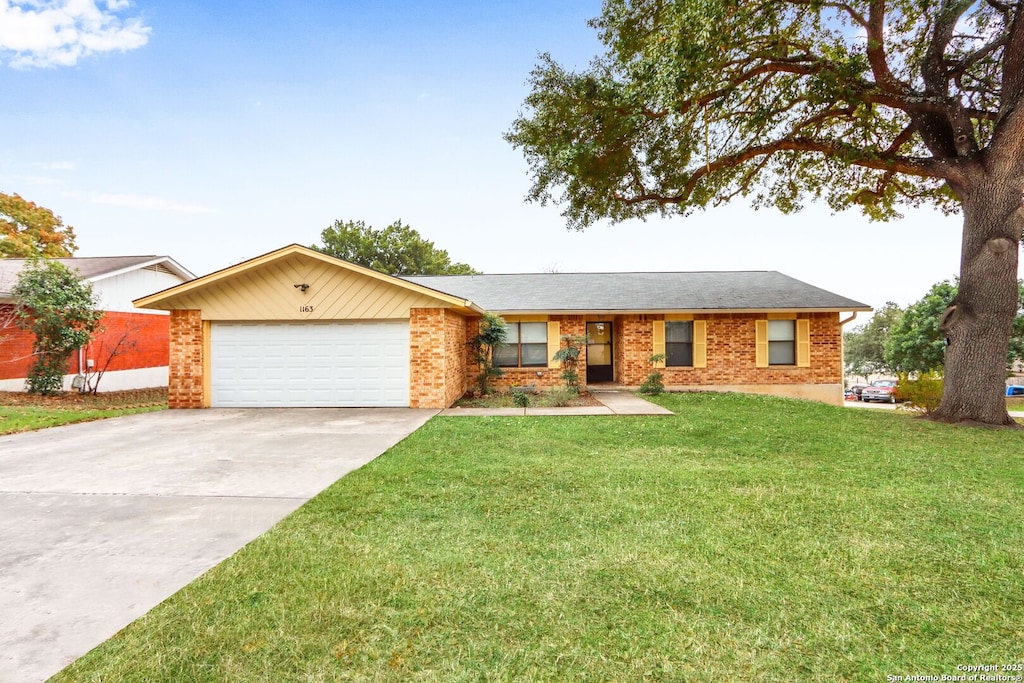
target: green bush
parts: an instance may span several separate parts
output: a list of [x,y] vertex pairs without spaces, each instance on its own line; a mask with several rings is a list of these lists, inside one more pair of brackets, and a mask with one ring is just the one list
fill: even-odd
[[639,388],[639,393],[647,395],[656,395],[664,392],[664,387],[663,374],[658,370],[658,366],[665,361],[665,354],[655,354],[648,359],[652,366],[652,370]]
[[943,379],[936,372],[920,373],[916,379],[911,380],[906,372],[898,374],[897,396],[904,400],[906,405],[912,409],[927,415],[931,414],[938,408],[941,401],[943,389]]

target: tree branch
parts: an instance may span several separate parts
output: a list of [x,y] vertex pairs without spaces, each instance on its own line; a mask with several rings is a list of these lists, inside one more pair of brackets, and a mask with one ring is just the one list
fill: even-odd
[[787,151],[820,153],[829,157],[840,158],[851,165],[926,178],[938,178],[947,179],[954,173],[947,165],[930,158],[920,158],[864,154],[860,148],[835,142],[798,137],[778,140],[768,144],[751,146],[734,154],[725,155],[695,169],[688,179],[680,192],[674,195],[665,195],[654,192],[646,192],[630,197],[616,194],[616,198],[628,205],[652,201],[662,205],[683,203],[687,201],[700,181],[707,176],[723,169],[734,167],[751,160]]
[[910,86],[896,78],[889,68],[885,48],[884,38],[885,20],[885,0],[872,0],[869,7],[869,14],[866,26],[867,32],[867,55],[875,80],[884,92],[896,95],[904,95],[911,90]]

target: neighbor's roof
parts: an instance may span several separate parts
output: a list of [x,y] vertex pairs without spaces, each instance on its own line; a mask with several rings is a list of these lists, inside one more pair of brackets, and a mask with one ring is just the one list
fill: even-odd
[[[196,276],[168,256],[145,255],[141,256],[82,257],[49,259],[58,262],[69,268],[78,272],[83,279],[92,282],[101,280],[134,270],[148,268],[169,272],[191,281]],[[0,294],[9,293],[22,269],[29,260],[18,258],[0,258]]]
[[499,313],[556,312],[622,312],[806,310],[811,311],[871,311],[870,306],[808,284],[775,271],[737,271],[733,272],[589,273],[558,273],[439,276],[410,276],[402,279],[473,301],[483,309]]

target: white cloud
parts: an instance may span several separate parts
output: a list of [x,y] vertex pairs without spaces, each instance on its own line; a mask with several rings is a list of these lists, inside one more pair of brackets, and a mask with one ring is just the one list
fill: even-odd
[[6,56],[12,68],[72,66],[81,58],[94,54],[113,51],[128,51],[147,44],[151,29],[137,17],[121,17],[117,15],[130,7],[129,0],[0,0],[0,56]]
[[207,214],[216,213],[215,209],[201,205],[179,204],[163,198],[128,194],[88,193],[73,192],[68,194],[78,199],[95,204],[140,210],[192,214]]

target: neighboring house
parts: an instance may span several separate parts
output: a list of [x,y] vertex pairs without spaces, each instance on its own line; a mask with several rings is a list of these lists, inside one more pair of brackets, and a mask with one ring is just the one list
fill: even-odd
[[[125,256],[121,257],[90,257],[53,259],[79,273],[82,280],[91,283],[98,300],[98,307],[106,313],[101,321],[102,331],[85,347],[72,357],[65,380],[65,389],[70,389],[76,374],[105,370],[98,387],[103,391],[166,386],[168,379],[168,317],[165,311],[142,310],[133,307],[132,300],[157,289],[170,287],[194,279],[194,275],[167,256]],[[0,391],[22,391],[25,387],[25,379],[33,360],[34,335],[13,325],[11,315],[14,305],[11,291],[27,261],[23,259],[0,259]]]
[[175,408],[228,407],[406,406],[437,409],[449,406],[474,384],[477,369],[468,347],[484,311],[500,314],[510,325],[510,345],[497,354],[505,373],[498,385],[561,386],[560,365],[552,359],[566,335],[589,335],[580,364],[581,379],[588,384],[612,382],[631,387],[641,384],[651,370],[651,354],[666,354],[665,381],[670,389],[742,391],[800,397],[840,404],[843,396],[841,312],[870,311],[870,307],[774,272],[630,273],[393,277],[296,245],[292,245],[135,301],[136,306],[170,311],[171,335],[169,405]]

